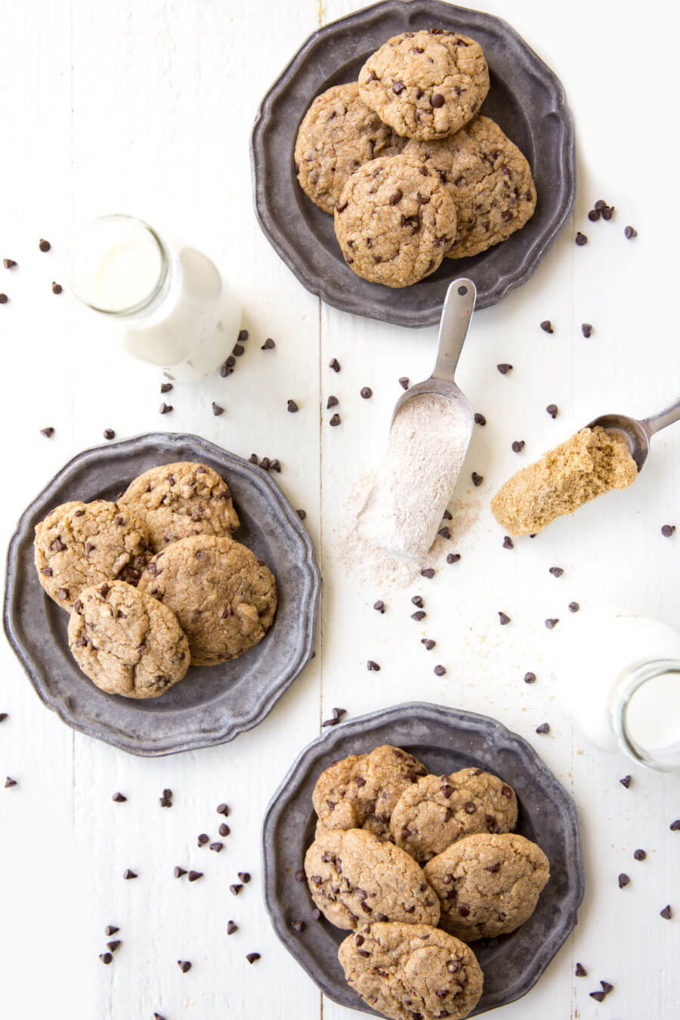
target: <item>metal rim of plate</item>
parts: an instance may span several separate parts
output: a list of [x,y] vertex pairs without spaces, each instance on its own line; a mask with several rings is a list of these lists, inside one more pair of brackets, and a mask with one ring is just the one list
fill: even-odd
[[[320,592],[320,575],[309,535],[283,493],[261,468],[195,435],[155,433],[87,450],[70,460],[23,513],[9,547],[4,612],[5,633],[41,700],[71,727],[131,753],[144,756],[157,756],[224,743],[261,722],[311,658]],[[269,564],[276,577],[280,601],[272,628],[260,643],[235,660],[212,667],[191,667],[185,679],[159,698],[137,701],[103,693],[83,675],[70,655],[66,635],[68,614],[49,599],[38,582],[33,563],[33,527],[55,506],[69,499],[114,498],[133,477],[153,466],[180,460],[200,461],[215,469],[229,484],[242,524],[235,536]]]
[[[251,136],[251,165],[256,216],[272,246],[305,288],[337,309],[407,327],[422,327],[437,324],[448,284],[459,275],[472,277],[478,289],[478,310],[495,304],[532,275],[547,249],[566,222],[575,198],[575,161],[573,121],[560,80],[507,22],[495,16],[435,0],[386,0],[324,26],[309,37],[267,93],[260,106]],[[503,242],[472,258],[446,259],[435,273],[413,286],[396,290],[360,279],[346,266],[334,235],[332,217],[318,209],[303,192],[296,179],[293,151],[299,124],[314,97],[332,85],[354,80],[365,58],[391,35],[436,25],[456,29],[481,41],[491,70],[491,90],[480,112],[493,117],[529,159],[538,193],[537,211],[525,227]]]
[[[295,881],[295,871],[302,868],[305,850],[314,837],[315,816],[310,798],[317,778],[333,761],[387,743],[409,749],[437,774],[477,765],[498,774],[516,789],[520,811],[516,830],[539,843],[550,859],[551,877],[531,918],[512,934],[471,944],[484,972],[484,993],[472,1016],[519,999],[533,987],[576,924],[576,914],[584,893],[584,875],[578,820],[574,802],[527,741],[488,716],[433,704],[416,702],[405,703],[352,719],[317,738],[299,754],[271,800],[264,818],[262,834],[263,888],[266,906],[278,938],[326,996],[346,1007],[376,1015],[347,984],[337,958],[337,946],[348,935],[325,920],[311,920],[312,902],[305,883]],[[289,925],[292,918],[307,921],[304,931],[295,935]]]

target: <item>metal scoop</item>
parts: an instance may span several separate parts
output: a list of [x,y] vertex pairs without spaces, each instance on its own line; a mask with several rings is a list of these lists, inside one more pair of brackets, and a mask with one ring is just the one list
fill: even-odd
[[470,279],[460,278],[450,284],[446,295],[439,326],[437,359],[432,374],[429,378],[410,387],[398,400],[393,411],[392,422],[406,403],[415,397],[425,394],[438,394],[457,403],[460,416],[468,420],[469,426],[468,445],[472,433],[474,421],[473,411],[469,400],[456,384],[454,378],[456,368],[468,330],[474,308],[476,297],[476,286]]
[[622,433],[628,441],[632,456],[640,474],[649,454],[651,437],[657,432],[680,419],[680,395],[678,395],[666,407],[644,419],[638,420],[631,417],[619,414],[609,414],[600,416],[590,422],[587,427],[592,428],[597,426]]

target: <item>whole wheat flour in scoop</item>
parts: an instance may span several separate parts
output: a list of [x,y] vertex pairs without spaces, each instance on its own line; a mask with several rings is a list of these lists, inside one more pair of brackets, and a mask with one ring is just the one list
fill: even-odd
[[438,536],[444,513],[452,499],[469,441],[469,424],[458,412],[455,403],[437,394],[423,394],[408,401],[397,415],[390,432],[384,461],[377,476],[361,479],[350,495],[348,508],[350,519],[343,547],[343,559],[348,566],[361,565],[369,569],[376,580],[399,585],[410,583],[423,567],[437,560],[445,546],[451,551],[451,542]]

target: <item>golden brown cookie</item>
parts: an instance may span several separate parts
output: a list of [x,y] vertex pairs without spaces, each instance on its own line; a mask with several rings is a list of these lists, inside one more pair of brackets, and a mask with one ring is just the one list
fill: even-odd
[[139,589],[160,600],[174,612],[189,640],[192,665],[213,665],[235,658],[259,642],[272,624],[277,604],[276,582],[268,567],[243,545],[227,537],[196,535],[170,544],[150,561],[139,582]]
[[142,519],[131,508],[103,500],[87,503],[73,501],[57,506],[35,528],[34,557],[40,583],[49,596],[59,605],[69,610],[83,589],[93,584],[119,579],[136,584],[151,555],[148,532]]
[[495,834],[477,834],[464,837],[426,864],[424,870],[428,881],[436,890],[441,902],[441,926],[462,940],[469,941],[512,932],[527,920],[534,911],[540,894],[550,877],[548,858],[536,844],[516,833]]
[[382,745],[367,754],[348,757],[332,764],[318,778],[312,795],[313,805],[318,817],[317,835],[325,829],[345,829],[364,828],[383,838],[390,838],[390,819],[393,808],[402,792],[427,772],[425,766],[409,753],[392,745]]
[[428,925],[413,925],[394,922],[371,924],[348,936],[339,947],[338,957],[348,982],[369,1006],[391,1020],[461,1020],[473,1010],[482,995],[483,975],[474,953],[468,946],[446,932]]
[[160,602],[129,584],[118,580],[91,586],[83,590],[75,601],[68,628],[69,647],[78,665],[97,687],[109,693],[136,699],[157,697],[184,678],[190,663],[189,644],[174,613]]
[[362,100],[400,135],[425,140],[444,137],[457,131],[477,113],[489,90],[489,76],[487,64],[481,47],[477,42],[458,33],[434,28],[398,35],[388,40],[366,60],[359,74],[360,95]]
[[503,241],[525,225],[534,213],[536,202],[536,192],[529,164],[519,149],[507,137],[496,123],[488,117],[477,116],[457,133],[442,140],[426,141],[411,140],[403,151],[405,155],[436,171],[443,183],[448,185],[457,210],[457,234],[446,254],[449,258],[461,258],[478,254]]
[[145,521],[154,551],[159,551],[172,542],[197,534],[229,536],[238,528],[239,522],[228,486],[220,476],[208,466],[195,462],[177,462],[152,468],[134,479],[118,501],[121,506],[129,506]]
[[314,99],[299,128],[294,155],[298,181],[309,198],[324,211],[332,214],[347,179],[362,165],[380,155],[397,155],[406,143],[359,99],[359,84],[354,82],[331,87]]
[[433,273],[440,265],[455,236],[456,226],[456,210],[448,189],[440,181],[438,175],[400,155],[375,159],[359,168],[347,181],[335,209],[334,221],[336,236],[346,262],[356,274],[367,280],[396,288],[408,286]]
[[424,863],[465,835],[481,832],[499,833],[511,830],[517,822],[517,801],[513,789],[497,777],[478,768],[466,768],[448,775],[439,776],[431,775],[424,776],[402,793],[392,812],[390,826],[395,843],[413,856],[419,863]]
[[339,928],[353,929],[370,921],[385,921],[389,920],[437,925],[440,909],[438,897],[428,885],[422,870],[406,852],[363,829],[338,830],[325,830],[307,850],[304,867],[312,899],[329,921]]
[[559,516],[572,513],[588,501],[613,489],[624,489],[635,481],[638,473],[627,439],[616,432],[598,427],[581,430],[565,442],[544,454],[541,459],[514,474],[501,488],[492,499],[491,508],[497,521],[512,535],[536,534]]

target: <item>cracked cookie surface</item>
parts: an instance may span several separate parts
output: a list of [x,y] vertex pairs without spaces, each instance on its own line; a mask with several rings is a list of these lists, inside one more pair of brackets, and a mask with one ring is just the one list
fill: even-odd
[[366,829],[383,838],[389,838],[391,813],[402,792],[427,773],[425,766],[406,750],[389,745],[382,745],[366,754],[350,756],[333,763],[318,778],[312,795],[313,805],[318,817],[317,834],[326,829]]
[[400,135],[425,140],[444,137],[457,131],[477,113],[489,90],[489,72],[481,46],[475,41],[458,33],[436,28],[401,34],[388,40],[366,60],[359,74],[360,95],[363,101]]
[[74,604],[68,627],[69,646],[76,662],[97,687],[109,693],[137,699],[157,697],[184,678],[190,663],[189,644],[174,613],[160,602],[129,584],[119,581],[111,581],[85,588]]
[[410,925],[396,922],[367,925],[347,937],[339,948],[338,957],[348,982],[368,1005],[392,1020],[439,1020],[443,1018],[461,1020],[471,1012],[481,997],[483,985],[483,975],[473,951],[461,941],[441,930],[427,925]]
[[195,462],[177,462],[152,468],[135,478],[118,501],[120,506],[128,506],[143,519],[148,529],[153,549],[157,552],[174,541],[199,534],[229,536],[238,528],[239,522],[228,486],[216,472],[206,465]]
[[363,164],[381,155],[397,155],[405,145],[405,139],[401,138],[388,126],[383,123],[375,111],[366,106],[360,98],[358,83],[352,82],[330,88],[315,98],[301,123],[296,140],[294,156],[299,183],[310,199],[324,211],[332,214],[347,179]]
[[307,851],[305,858],[305,872],[312,899],[328,920],[339,928],[354,929],[368,921],[398,921],[436,925],[439,919],[440,907],[437,895],[427,884],[422,869],[406,852],[363,829],[328,830],[318,835]]
[[464,837],[426,864],[424,870],[428,881],[436,890],[441,902],[441,926],[465,942],[513,932],[533,914],[540,894],[550,877],[548,858],[537,845],[518,834],[507,833],[498,835],[478,834]]
[[427,141],[410,140],[403,154],[435,171],[449,188],[457,210],[457,234],[446,254],[448,258],[461,258],[478,254],[505,240],[526,224],[533,214],[536,206],[536,192],[529,164],[523,154],[494,121],[487,117],[478,116],[454,135],[441,140]]
[[395,288],[410,286],[437,270],[455,237],[456,225],[456,210],[448,189],[441,182],[437,174],[399,154],[393,157],[381,157],[363,165],[349,178],[336,205],[334,217],[335,231],[345,261],[355,273],[364,279]]
[[481,832],[501,833],[511,830],[517,822],[517,801],[513,789],[497,777],[478,768],[467,768],[445,776],[426,775],[403,792],[392,811],[390,826],[394,841],[422,864],[465,835]]
[[196,535],[173,543],[152,558],[139,581],[139,589],[160,600],[174,612],[189,640],[192,665],[214,665],[236,657],[259,642],[272,624],[277,604],[276,582],[270,570],[246,547],[230,538],[205,535]]
[[149,535],[142,518],[131,508],[103,500],[89,502],[71,501],[55,508],[35,527],[34,558],[40,584],[50,597],[63,608],[69,610],[83,589],[93,584],[119,579],[136,584],[152,553],[149,542]]

